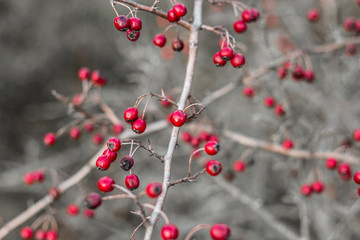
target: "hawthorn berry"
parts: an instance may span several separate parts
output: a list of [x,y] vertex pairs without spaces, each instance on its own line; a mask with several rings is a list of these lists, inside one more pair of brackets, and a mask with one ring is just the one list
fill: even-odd
[[67,207],[67,214],[71,216],[75,216],[78,215],[79,211],[79,207],[75,204],[69,204]]
[[345,53],[349,56],[354,56],[356,55],[358,50],[356,45],[352,43],[351,43],[347,45],[345,49]]
[[278,67],[277,70],[277,75],[279,79],[284,79],[287,75],[287,69],[284,67]]
[[102,156],[99,156],[96,162],[96,167],[100,170],[104,171],[108,169],[110,167],[111,163],[111,161],[108,156],[104,155],[100,155]]
[[94,218],[95,216],[96,215],[94,210],[88,209],[84,209],[83,216],[86,218]]
[[233,49],[230,47],[225,47],[223,48],[219,51],[219,53],[221,58],[226,61],[229,61],[234,55]]
[[254,89],[251,87],[244,87],[243,91],[243,95],[247,97],[253,97],[254,93]]
[[120,142],[119,138],[115,137],[110,138],[107,142],[107,146],[110,150],[114,152],[114,151],[116,152],[120,150],[121,148],[121,140]]
[[36,231],[35,235],[35,239],[38,240],[45,240],[47,239],[47,235],[46,231],[45,231],[41,229],[40,229]]
[[23,180],[25,184],[30,185],[31,185],[35,182],[35,178],[33,173],[31,172],[27,173],[26,172],[23,176]]
[[80,80],[87,80],[90,76],[90,69],[86,67],[81,67],[83,68],[80,68],[78,72],[78,76]]
[[259,18],[260,14],[259,10],[257,8],[253,8],[249,11],[251,11],[251,14],[253,18],[253,21],[255,21]]
[[116,134],[121,134],[124,130],[124,126],[120,123],[116,124],[114,124],[113,127],[113,132]]
[[283,148],[286,149],[291,149],[295,146],[294,145],[293,141],[289,139],[285,139],[282,144]]
[[242,13],[242,20],[245,22],[249,22],[253,21],[254,18],[253,17],[252,13],[250,9],[245,9]]
[[240,160],[236,160],[233,165],[233,170],[236,172],[240,172],[238,173],[245,171],[246,167],[246,163],[244,161]]
[[225,65],[226,63],[226,61],[220,57],[220,52],[216,52],[213,57],[213,61],[214,63],[217,67],[221,67]]
[[360,195],[360,186],[357,191],[358,195],[359,197]]
[[34,180],[40,183],[44,181],[45,177],[45,176],[44,172],[40,170],[37,170],[32,173]]
[[184,44],[182,40],[178,38],[175,38],[172,42],[172,49],[175,51],[179,52],[183,50],[184,46]]
[[93,192],[86,196],[85,201],[84,199],[84,204],[87,208],[91,209],[95,209],[101,205],[102,200],[100,195],[96,193]]
[[325,187],[326,186],[322,183],[324,182],[318,181],[316,181],[312,183],[311,188],[314,192],[319,194],[322,193]]
[[310,22],[315,22],[319,19],[320,15],[319,10],[317,9],[312,8],[314,9],[309,9],[307,13],[307,17]]
[[180,16],[179,18],[175,13],[174,9],[173,8],[171,9],[167,12],[167,18],[169,22],[176,22],[180,20]]
[[103,153],[102,155],[106,155],[110,160],[112,162],[114,162],[116,160],[117,156],[117,152],[114,152],[109,149],[106,149]]
[[204,149],[205,147],[205,152],[209,155],[213,155],[217,154],[220,149],[220,144],[219,146],[218,142],[214,141],[209,141],[205,144]]
[[101,86],[105,85],[107,81],[106,78],[102,77],[100,74],[99,70],[96,70],[92,72],[91,78],[92,82],[97,86]]
[[351,176],[351,169],[350,165],[346,163],[341,163],[343,164],[340,164],[338,168],[338,172],[340,175],[342,179],[342,180],[346,181],[350,180]]
[[123,170],[128,171],[130,170],[134,163],[134,161],[132,157],[130,156],[124,156],[120,161],[120,166]]
[[104,139],[103,135],[99,133],[95,134],[94,134],[92,138],[93,143],[97,144],[99,145],[103,143]]
[[215,141],[219,143],[219,139],[220,140],[218,136],[219,135],[213,134],[212,134],[209,139],[209,141]]
[[216,223],[218,224],[214,224],[210,229],[210,235],[213,240],[225,240],[229,239],[231,234],[231,230],[228,226],[228,225],[221,223]]
[[199,133],[199,137],[201,140],[202,141],[209,141],[211,136],[208,132],[203,131]]
[[360,127],[359,129],[355,129],[353,132],[353,139],[356,141],[360,141]]
[[155,45],[161,48],[162,47],[164,47],[166,43],[166,38],[164,34],[158,34],[154,37],[153,41],[154,45]]
[[49,190],[49,195],[54,199],[58,199],[61,195],[61,191],[56,187],[51,187]]
[[294,67],[292,74],[293,79],[297,81],[302,79],[304,76],[304,72],[302,66],[298,65]]
[[75,94],[72,100],[73,105],[76,106],[80,106],[83,101],[83,97],[82,94]]
[[180,110],[177,110],[173,112],[170,117],[170,120],[173,125],[177,127],[181,127],[186,121],[187,119],[187,115],[184,111]]
[[163,240],[174,240],[178,238],[179,232],[177,226],[174,224],[167,224],[163,226],[161,230],[161,236]]
[[244,65],[246,61],[245,62],[245,57],[240,53],[235,53],[232,58],[230,62],[231,62],[232,66],[235,68],[240,68],[244,66],[242,65]]
[[148,197],[153,198],[155,198],[159,196],[162,192],[162,184],[158,182],[152,182],[148,184],[145,190]]
[[312,187],[310,185],[306,184],[305,184],[303,185],[302,185],[300,190],[302,195],[306,196],[306,197],[311,195],[312,191]]
[[140,36],[140,32],[138,31],[134,31],[130,29],[128,29],[126,35],[127,33],[127,36],[128,40],[133,41],[137,41]]
[[131,31],[137,32],[141,30],[142,28],[142,20],[141,22],[140,18],[136,17],[133,17],[129,19],[129,27]]
[[264,99],[264,103],[265,107],[269,107],[269,108],[274,106],[276,102],[274,98],[271,96],[269,96]]
[[105,176],[101,178],[98,181],[98,189],[103,192],[111,192],[114,188],[115,181],[111,178],[107,176]]
[[69,134],[71,138],[76,140],[80,138],[81,136],[81,131],[79,127],[72,127],[69,132]]
[[33,229],[31,227],[25,226],[27,227],[23,227],[20,231],[20,234],[21,238],[26,239],[31,239],[33,235]]
[[311,70],[306,70],[304,73],[304,78],[307,82],[312,83],[315,79],[315,73]]
[[181,137],[182,141],[188,143],[190,143],[192,138],[191,134],[189,132],[185,131],[183,133],[182,131]]
[[337,165],[337,160],[334,158],[328,158],[327,160],[326,158],[325,166],[326,164],[326,168],[331,169],[335,169]]
[[346,19],[345,20],[343,26],[346,31],[350,32],[355,30],[355,28],[356,22],[354,18],[350,17]]
[[206,169],[207,173],[212,176],[216,176],[221,173],[222,169],[222,166],[220,162],[215,160],[211,160],[207,162]]
[[358,184],[360,184],[360,171],[358,171],[354,174],[354,178],[353,176],[355,182]]
[[168,108],[172,106],[172,103],[169,101],[167,100],[173,100],[173,98],[171,96],[167,95],[165,96],[165,100],[161,100],[160,102],[162,106]]
[[140,119],[134,120],[136,121],[132,123],[132,129],[135,133],[139,134],[143,133],[146,129],[146,122],[142,119],[138,118]]
[[87,122],[86,124],[85,122],[84,129],[86,132],[92,132],[94,130],[94,126],[91,122]]
[[282,104],[277,104],[274,109],[275,114],[279,116],[283,116],[285,113],[285,112],[284,108]]
[[53,146],[56,142],[56,137],[54,133],[48,132],[50,133],[48,133],[45,135],[43,140],[45,145],[49,146]]
[[129,123],[130,124],[134,122],[134,121],[138,119],[138,112],[137,108],[133,107],[129,107],[131,108],[127,108],[124,113],[124,118],[125,122]]
[[190,144],[191,144],[193,148],[194,146],[194,148],[199,146],[201,142],[201,139],[197,137],[192,137],[191,140]]
[[49,231],[48,231],[46,235],[47,235],[47,240],[57,240],[58,236],[57,232],[55,230],[51,230]]
[[130,174],[132,175],[127,175],[125,178],[125,186],[130,190],[134,190],[138,188],[140,184],[140,182],[138,176],[134,174]]
[[179,4],[175,4],[173,7],[173,10],[176,16],[178,17],[182,17],[186,15],[187,11],[187,9],[185,5],[181,3],[177,3]]
[[238,33],[242,33],[246,31],[247,30],[247,26],[246,24],[243,20],[239,20],[233,23],[233,27],[234,31]]
[[356,34],[359,34],[360,32],[360,20],[357,20],[355,26],[355,30]]
[[126,31],[129,27],[130,29],[130,22],[128,18],[124,15],[120,15],[116,17],[115,16],[114,23],[114,24],[117,30],[122,31]]

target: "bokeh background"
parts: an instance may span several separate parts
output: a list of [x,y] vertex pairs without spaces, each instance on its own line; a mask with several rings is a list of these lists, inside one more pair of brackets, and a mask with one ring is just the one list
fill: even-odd
[[[101,90],[102,99],[121,117],[124,110],[133,104],[138,96],[150,90],[159,93],[161,88],[168,92],[178,93],[184,80],[187,52],[173,53],[168,44],[176,34],[175,28],[169,31],[167,48],[160,50],[152,44],[152,38],[163,30],[163,22],[150,14],[139,12],[139,16],[144,22],[139,41],[129,42],[125,34],[116,30],[113,25],[115,14],[107,1],[89,1],[0,0],[0,6],[0,123],[0,226],[14,217],[44,195],[52,184],[50,174],[42,185],[26,186],[22,181],[23,173],[45,166],[57,170],[60,182],[75,172],[99,149],[91,141],[91,135],[84,132],[81,140],[75,141],[63,135],[54,147],[46,148],[41,140],[46,132],[55,131],[72,121],[65,105],[53,98],[50,92],[53,88],[70,98],[81,91],[81,83],[77,76],[78,69],[84,66],[99,70],[109,81]],[[279,143],[287,133],[295,140],[296,147],[313,150],[333,150],[360,124],[359,57],[347,57],[342,49],[332,53],[311,56],[317,80],[313,84],[297,83],[290,79],[279,81],[274,70],[253,82],[256,94],[251,100],[241,95],[242,84],[229,94],[209,105],[197,121],[214,124],[218,134],[227,129],[261,139]],[[310,225],[311,239],[326,239],[336,228],[336,239],[360,239],[358,207],[349,218],[347,208],[357,200],[355,183],[343,183],[336,174],[325,170],[323,161],[315,159],[304,162],[256,150],[248,160],[251,164],[243,174],[238,174],[231,183],[261,203],[277,218],[296,232],[300,232],[301,218],[299,209],[305,206]],[[234,34],[232,24],[235,20],[231,6],[213,8],[205,1],[203,23],[228,27],[237,40],[246,46],[247,70],[251,71],[267,64],[280,56],[279,39],[291,39],[293,45],[300,48],[338,41],[352,35],[342,30],[342,21],[349,16],[360,18],[360,9],[355,0],[337,1],[258,0],[245,2],[260,9],[262,20],[249,25],[248,31],[241,35]],[[182,184],[170,190],[164,209],[171,221],[179,226],[181,240],[191,228],[200,223],[224,222],[232,226],[232,240],[254,239],[285,239],[265,223],[247,206],[242,204],[213,182],[209,176],[204,175],[194,184]],[[97,191],[96,180],[105,174],[94,170],[80,185],[65,193],[61,200],[50,206],[58,211],[55,216],[59,223],[59,239],[127,239],[141,220],[129,212],[137,208],[128,200],[106,202],[97,212],[96,218],[91,220],[78,216],[74,218],[66,215],[66,206],[70,203],[80,203],[86,192]],[[212,33],[203,31],[200,35],[199,53],[192,93],[198,99],[202,99],[213,91],[241,77],[245,70],[237,70],[229,66],[217,69],[212,62],[212,56],[218,49],[219,37]],[[162,164],[140,151],[135,154],[136,170],[142,183],[162,180]],[[318,166],[326,186],[325,194],[305,199],[299,195],[299,188],[314,166]],[[226,173],[245,149],[225,138],[221,138],[222,152],[219,157]],[[187,170],[187,160],[192,148],[180,143],[174,156],[173,179],[183,177]],[[262,100],[270,93],[286,106],[287,116],[281,119],[263,106]],[[160,133],[148,137],[161,155],[165,153],[170,131],[170,127]],[[148,121],[164,119],[171,110],[161,108],[157,100],[150,103]],[[306,18],[307,9],[321,6],[322,18],[317,24],[310,24]],[[105,173],[121,183],[126,174],[116,165]],[[336,132],[328,137],[312,140],[316,133]],[[184,29],[178,28],[179,37],[186,40],[189,35]],[[20,239],[17,229],[5,239]],[[171,3],[162,0],[159,7],[166,11]],[[205,230],[198,233],[198,239],[209,239]],[[186,1],[189,19],[193,1]],[[159,239],[160,220],[153,239]],[[341,222],[349,224],[339,231],[335,226],[342,227]],[[127,14],[126,8],[118,7],[119,12]],[[197,128],[183,127],[195,133]],[[141,240],[143,228],[136,237]],[[152,1],[140,1],[151,6]],[[355,148],[351,153],[359,156]],[[89,110],[98,111],[90,105]],[[265,18],[267,13],[273,16]]]

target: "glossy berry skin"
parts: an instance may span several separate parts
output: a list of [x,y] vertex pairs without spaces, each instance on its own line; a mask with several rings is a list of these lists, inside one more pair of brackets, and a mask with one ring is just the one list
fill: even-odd
[[345,20],[343,26],[346,31],[350,32],[355,30],[355,28],[356,22],[354,18],[350,17],[346,19]]
[[91,209],[95,209],[101,205],[102,200],[100,195],[96,193],[93,192],[88,195],[87,196],[84,201],[84,205],[88,208]]
[[138,188],[140,184],[139,178],[134,174],[130,174],[132,175],[127,175],[125,178],[125,186],[130,190],[134,190]]
[[360,129],[355,129],[353,132],[353,139],[356,141],[360,141]]
[[138,119],[138,112],[137,108],[133,107],[129,107],[131,108],[127,108],[124,113],[124,118],[125,122],[129,123],[130,124],[134,122],[134,121]]
[[232,58],[234,54],[233,49],[229,47],[225,47],[223,48],[219,51],[220,55],[220,57],[226,61],[229,61],[231,58],[232,60]]
[[109,149],[106,149],[103,153],[102,155],[106,155],[109,159],[111,162],[111,163],[115,161],[117,157],[117,152],[114,152]]
[[291,149],[295,146],[294,145],[293,141],[289,139],[285,139],[282,144],[283,148],[286,149]]
[[162,184],[158,182],[152,182],[148,184],[145,190],[146,193],[148,197],[153,198],[157,198],[162,192]]
[[23,227],[20,231],[20,234],[21,238],[26,239],[31,239],[33,235],[33,231],[31,227],[25,226],[27,227]]
[[277,104],[275,108],[274,109],[274,113],[279,116],[281,116],[285,115],[285,111],[283,105],[281,104]]
[[92,132],[94,129],[94,125],[90,122],[86,123],[84,126],[84,130],[87,132]]
[[304,76],[304,72],[302,67],[298,65],[294,67],[292,74],[293,79],[297,81],[302,79]]
[[96,214],[94,210],[86,209],[84,209],[83,216],[86,218],[94,218]]
[[271,96],[269,96],[264,99],[264,103],[265,107],[268,107],[269,108],[274,106],[276,102],[274,98]]
[[60,190],[56,187],[51,187],[49,190],[49,195],[54,199],[60,199],[58,198],[62,195],[61,194]]
[[254,89],[250,87],[245,87],[243,90],[243,95],[247,97],[253,97],[254,93]]
[[231,63],[234,68],[242,68],[244,65],[246,61],[245,62],[245,57],[240,53],[235,53],[232,58],[230,62],[231,62]]
[[167,14],[167,18],[169,22],[176,22],[180,20],[180,17],[176,16],[174,9],[170,9]]
[[34,180],[40,183],[44,181],[45,180],[45,176],[44,172],[40,170],[37,170],[32,173]]
[[283,79],[286,78],[287,74],[287,72],[286,68],[282,67],[278,67],[277,70],[277,75],[279,79]]
[[211,160],[207,162],[206,169],[207,173],[212,176],[216,176],[220,174],[222,170],[222,166],[220,162],[215,160]]
[[247,9],[243,11],[242,14],[242,20],[245,22],[249,22],[253,21],[253,16],[251,12],[251,10]]
[[345,49],[345,51],[346,55],[351,56],[351,57],[356,55],[358,50],[356,45],[352,43],[351,43],[347,45]]
[[55,134],[50,132],[51,133],[48,133],[45,135],[43,140],[45,145],[49,146],[53,146],[56,142],[56,138]]
[[98,145],[102,144],[104,140],[104,138],[102,134],[98,133],[99,134],[94,134],[92,138],[93,143],[97,144]]
[[319,20],[320,14],[318,10],[316,9],[309,9],[307,15],[307,19],[311,22],[315,22]]
[[316,181],[312,183],[311,187],[313,191],[314,192],[319,194],[322,193],[325,187],[325,185],[320,181]]
[[187,9],[185,5],[181,3],[177,3],[179,4],[175,4],[173,7],[174,12],[177,17],[182,17],[186,15],[187,13]]
[[128,40],[132,41],[136,41],[138,40],[140,36],[140,32],[138,31],[133,31],[130,29],[128,29],[126,35],[127,33],[127,36]]
[[115,181],[111,178],[107,176],[105,176],[101,178],[98,181],[98,189],[103,192],[110,192],[114,189]]
[[120,167],[125,171],[129,171],[133,165],[134,163],[134,161],[132,157],[130,156],[124,156],[120,161]]
[[305,184],[303,185],[302,185],[300,190],[302,195],[306,196],[307,197],[311,195],[312,191],[312,187],[310,185],[306,184]]
[[210,235],[212,239],[213,240],[227,240],[230,238],[231,232],[230,227],[229,229],[228,225],[220,223],[217,223],[212,226],[210,230]]
[[28,185],[32,185],[35,181],[35,179],[34,174],[30,172],[31,173],[26,173],[23,175],[23,179],[24,183]]
[[180,110],[177,110],[173,112],[170,117],[170,120],[173,125],[177,127],[181,127],[186,121],[187,119],[187,115],[184,111]]
[[186,143],[190,143],[192,138],[191,134],[189,132],[185,131],[183,133],[182,131],[181,137],[182,141]]
[[172,49],[175,51],[179,52],[183,50],[184,46],[184,44],[182,40],[178,38],[175,38],[172,42]]
[[311,83],[314,82],[315,78],[315,73],[311,70],[306,70],[304,73],[304,78],[307,82]]
[[102,156],[99,156],[96,162],[96,167],[100,170],[104,171],[108,169],[110,167],[111,163],[111,161],[108,156],[104,155],[100,155]]
[[83,81],[88,79],[90,76],[90,69],[86,67],[82,67],[84,68],[80,68],[78,72],[78,75],[79,79]]
[[246,168],[246,164],[245,162],[241,160],[236,160],[238,161],[235,161],[233,165],[233,170],[236,172],[240,172],[238,173],[244,172]]
[[81,132],[80,128],[76,127],[72,127],[69,132],[70,137],[75,140],[79,139],[81,136]]
[[146,122],[142,119],[136,119],[138,120],[134,120],[136,121],[132,123],[132,129],[135,133],[139,134],[143,133],[146,129]]
[[217,154],[220,149],[220,144],[219,146],[218,142],[214,141],[209,141],[205,144],[204,149],[205,147],[205,152],[209,155],[213,155]]
[[75,216],[79,214],[79,207],[77,205],[73,204],[69,204],[67,208],[67,214],[71,216]]
[[115,137],[110,138],[107,142],[107,146],[110,150],[114,152],[114,151],[116,152],[120,150],[121,148],[121,140],[120,142],[119,138]]
[[41,229],[40,229],[36,231],[35,235],[35,239],[38,240],[46,240],[47,236],[47,235],[46,231],[45,231]]
[[49,230],[51,231],[48,231],[46,235],[47,235],[47,238],[45,239],[50,240],[56,240],[58,239],[58,235],[56,231],[53,230]]
[[153,41],[154,45],[155,45],[161,48],[165,46],[167,38],[166,40],[166,38],[164,34],[158,34],[154,37]]
[[177,226],[174,224],[167,224],[163,226],[161,230],[161,236],[163,240],[174,240],[178,238],[179,232]]
[[141,22],[140,18],[136,17],[133,17],[129,19],[129,26],[130,30],[135,31],[140,31],[142,28],[142,20]]
[[114,24],[117,30],[122,31],[126,31],[129,27],[130,29],[130,22],[128,18],[124,15],[121,15],[117,16],[114,20]]
[[354,179],[355,183],[360,184],[360,171],[356,171],[358,172],[355,172],[353,179]]
[[334,158],[328,158],[325,163],[326,167],[326,168],[331,169],[335,169],[337,165],[337,160]]
[[239,20],[233,23],[233,27],[234,31],[238,33],[242,33],[246,31],[247,30],[247,26],[246,24],[243,20]]
[[225,60],[220,57],[220,52],[218,52],[214,54],[213,59],[214,64],[218,67],[220,67],[225,66],[226,62]]
[[124,126],[120,123],[116,124],[114,124],[113,127],[113,132],[116,134],[121,134],[124,130]]

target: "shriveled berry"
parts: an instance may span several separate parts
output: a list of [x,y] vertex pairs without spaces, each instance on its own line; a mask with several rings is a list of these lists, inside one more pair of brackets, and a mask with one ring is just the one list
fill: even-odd
[[98,189],[103,192],[110,192],[114,189],[115,181],[111,178],[107,176],[105,176],[101,178],[98,181]]
[[86,218],[94,218],[96,214],[94,210],[88,209],[84,209],[83,216]]
[[130,29],[128,29],[126,35],[127,33],[127,36],[128,40],[133,41],[137,41],[139,39],[140,35],[140,31],[134,31]]
[[310,22],[315,22],[320,18],[320,14],[318,9],[309,9],[307,13],[307,17]]
[[47,133],[44,137],[43,142],[44,140],[45,145],[50,146],[54,145],[56,142],[56,138],[55,134],[50,132],[51,133]]
[[133,123],[137,118],[138,120],[138,112],[137,108],[133,107],[129,107],[131,108],[127,108],[124,113],[124,118],[125,122],[129,123],[129,124]]
[[343,26],[346,31],[350,32],[355,30],[355,28],[356,22],[354,18],[350,17],[346,19],[345,20]]
[[167,18],[169,22],[176,22],[180,20],[180,17],[176,16],[174,9],[170,9],[167,13]]
[[111,161],[108,156],[104,155],[100,155],[102,156],[99,156],[96,162],[96,167],[100,170],[104,171],[108,169],[110,167],[111,163]]
[[141,30],[142,28],[142,22],[140,18],[137,17],[133,17],[129,19],[129,25],[130,25],[129,27],[131,31],[137,31],[137,32]]
[[207,162],[206,169],[207,173],[212,176],[216,176],[221,173],[222,169],[222,166],[220,162],[215,160],[211,160]]
[[94,134],[92,138],[93,143],[97,144],[98,145],[102,144],[104,140],[104,138],[102,134],[98,133],[96,134]]
[[36,231],[35,235],[35,239],[38,240],[46,240],[47,236],[47,235],[46,231],[45,231],[41,229],[40,229]]
[[294,145],[293,141],[289,139],[285,139],[282,144],[283,148],[286,149],[291,149],[295,146]]
[[152,182],[148,184],[145,190],[146,193],[148,197],[153,198],[155,198],[159,196],[162,192],[162,184],[158,182]]
[[35,178],[33,173],[31,172],[27,173],[26,172],[23,176],[23,180],[25,184],[30,185],[31,185],[35,182]]
[[130,29],[130,22],[128,18],[124,15],[121,15],[117,16],[114,20],[114,24],[117,29],[117,30],[122,31],[126,31],[129,27]]
[[79,211],[79,207],[75,204],[69,204],[67,207],[67,214],[71,216],[75,216],[78,215]]
[[178,38],[175,38],[172,42],[172,49],[175,51],[179,52],[183,50],[184,46],[184,44],[182,40]]
[[326,164],[326,168],[331,169],[335,169],[337,165],[337,160],[334,158],[328,158],[327,160],[326,158],[325,166]]
[[23,227],[20,231],[20,234],[21,238],[26,239],[31,239],[33,235],[33,229],[31,227],[25,226],[27,227]]
[[247,97],[253,97],[254,93],[254,89],[251,87],[244,87],[243,91],[243,95]]
[[358,172],[355,172],[354,177],[353,176],[355,183],[360,184],[360,171],[356,171]]
[[102,155],[106,155],[110,160],[112,162],[114,162],[116,160],[117,156],[117,152],[114,152],[109,149],[106,149],[103,153]]
[[300,190],[302,195],[306,196],[307,197],[311,195],[312,191],[312,187],[310,185],[306,184],[305,184],[303,185],[302,185]]
[[233,56],[232,60],[231,58],[231,63],[234,68],[239,68],[243,67],[246,61],[245,62],[245,57],[240,53],[235,53]]
[[225,60],[220,57],[220,53],[218,52],[214,54],[213,59],[214,64],[218,67],[220,67],[225,66],[226,62]]
[[275,108],[274,109],[274,113],[279,116],[281,116],[285,115],[285,111],[283,105],[281,104],[277,104]]
[[55,230],[51,230],[49,231],[48,231],[46,235],[47,235],[47,240],[57,240],[58,236],[57,232]]
[[236,160],[233,165],[233,170],[236,172],[241,172],[245,171],[246,167],[246,163],[244,161],[240,160]]
[[231,58],[232,60],[232,58],[234,54],[233,49],[229,47],[225,47],[223,48],[219,51],[220,55],[220,57],[226,61],[229,61]]
[[180,110],[177,110],[173,112],[170,117],[170,120],[173,125],[177,127],[181,127],[186,121],[187,119],[187,115],[184,111]]
[[190,143],[192,138],[191,134],[189,132],[185,131],[183,133],[182,131],[181,137],[182,141],[188,143]]
[[132,175],[127,175],[125,178],[125,186],[130,190],[134,190],[138,188],[140,184],[140,182],[138,176],[134,174],[130,174]]
[[169,223],[169,224],[164,225],[161,230],[161,236],[163,240],[176,240],[178,238],[179,232],[177,226],[174,224]]
[[93,192],[88,195],[87,196],[84,201],[84,205],[88,208],[91,209],[95,209],[101,205],[102,200],[100,195],[96,193]]
[[319,194],[322,193],[325,187],[326,186],[322,183],[324,182],[318,181],[316,181],[312,183],[311,187],[314,192]]
[[209,141],[205,144],[204,149],[205,147],[205,152],[209,155],[213,155],[217,154],[220,149],[220,144],[219,146],[218,142],[214,141]]
[[128,171],[130,170],[134,163],[134,161],[132,157],[130,156],[124,156],[120,161],[120,166],[123,170]]
[[247,30],[247,26],[245,21],[241,20],[239,20],[233,23],[233,27],[234,31],[238,33],[242,33],[246,31]]
[[84,68],[80,68],[78,72],[78,76],[80,80],[85,80],[89,79],[90,75],[90,69],[86,67],[82,67]]
[[107,146],[110,150],[114,152],[114,151],[116,152],[120,150],[121,148],[121,140],[120,142],[119,138],[115,137],[110,138],[107,142]]
[[71,138],[76,140],[80,138],[81,136],[81,131],[79,127],[72,127],[69,132],[69,134]]
[[185,5],[181,3],[177,3],[179,4],[175,4],[173,7],[174,12],[177,17],[182,17],[186,15],[187,11],[187,9]]
[[134,120],[136,121],[132,123],[132,129],[135,133],[139,134],[143,133],[146,129],[146,122],[142,119],[136,119],[138,120]]
[[158,34],[154,37],[153,41],[154,45],[155,45],[161,48],[162,47],[164,47],[166,43],[166,38],[164,34]]
[[276,102],[274,98],[271,96],[267,96],[264,100],[264,104],[266,107],[270,107],[269,108],[274,106]]
[[228,226],[228,225],[221,223],[217,223],[212,226],[210,230],[210,235],[213,240],[227,240],[229,239],[231,234],[231,230]]
[[124,127],[123,124],[119,123],[118,124],[114,124],[113,127],[113,132],[116,134],[120,134],[124,131]]

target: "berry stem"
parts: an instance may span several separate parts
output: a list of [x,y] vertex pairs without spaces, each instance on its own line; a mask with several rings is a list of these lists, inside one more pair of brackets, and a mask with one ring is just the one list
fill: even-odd
[[[160,211],[161,216],[164,218],[166,224],[169,224],[170,223],[169,219],[166,214],[162,211]],[[146,203],[142,204],[145,206],[143,207],[149,208],[153,210],[155,209],[155,206],[151,204]]]
[[195,151],[193,152],[192,153],[189,158],[188,167],[188,177],[190,177],[191,173],[191,165],[193,156],[197,153],[201,151],[203,151],[206,149],[204,148],[200,148]]
[[142,119],[144,119],[145,113],[148,105],[152,97],[152,96],[151,94],[146,102],[145,106],[143,110]]
[[191,238],[195,233],[201,229],[205,228],[206,229],[210,229],[211,227],[211,225],[207,224],[200,224],[196,226],[186,235],[186,236],[184,240],[190,240]]

